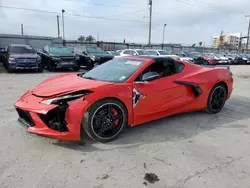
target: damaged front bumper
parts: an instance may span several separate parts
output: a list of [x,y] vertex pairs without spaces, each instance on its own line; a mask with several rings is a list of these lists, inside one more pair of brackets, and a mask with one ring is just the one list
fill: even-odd
[[[17,111],[19,118],[19,122],[26,128],[28,132],[60,140],[79,141],[80,139],[81,124],[83,115],[86,112],[82,105],[77,105],[77,103],[71,102],[72,104],[68,103],[60,105],[53,105],[55,104],[49,105],[40,103],[43,99],[35,96],[31,94],[27,94],[22,97],[15,103],[15,107]],[[86,101],[82,101],[82,103],[86,103]]]

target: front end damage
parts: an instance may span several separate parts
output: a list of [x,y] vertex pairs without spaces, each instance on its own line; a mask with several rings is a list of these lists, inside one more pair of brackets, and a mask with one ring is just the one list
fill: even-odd
[[[44,98],[36,96],[31,93],[20,99],[15,103],[15,107],[17,111],[19,118],[19,122],[25,127],[26,127],[28,132],[60,140],[80,141],[80,128],[83,115],[86,109],[83,107],[87,106],[87,101],[82,97],[88,92],[82,92],[81,90],[82,96],[77,98],[68,98],[66,99],[64,94],[61,101],[59,97],[48,98]],[[44,104],[44,101],[49,101],[49,103]]]

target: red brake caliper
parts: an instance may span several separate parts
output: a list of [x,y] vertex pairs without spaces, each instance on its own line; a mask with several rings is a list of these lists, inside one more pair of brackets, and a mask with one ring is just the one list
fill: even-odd
[[[118,115],[118,112],[113,108],[112,107],[112,111],[115,117],[116,116]],[[116,120],[114,124],[116,127],[118,125],[119,121],[120,120]]]

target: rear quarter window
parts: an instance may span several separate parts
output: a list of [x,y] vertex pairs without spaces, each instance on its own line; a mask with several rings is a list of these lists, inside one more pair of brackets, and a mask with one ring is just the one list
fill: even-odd
[[185,66],[185,65],[181,63],[175,62],[176,72],[177,73],[178,73],[182,72]]

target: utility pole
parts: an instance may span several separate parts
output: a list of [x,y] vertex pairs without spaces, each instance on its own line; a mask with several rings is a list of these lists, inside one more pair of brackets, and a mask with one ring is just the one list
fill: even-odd
[[59,19],[59,15],[57,15],[57,27],[58,35],[58,39],[60,36],[60,32]]
[[64,25],[64,14],[65,10],[63,8],[62,10],[62,20],[63,34],[63,40],[65,40],[65,36]]
[[[249,39],[250,29],[250,19],[249,19],[248,32],[247,37],[246,50],[248,50]],[[246,15],[245,17],[250,17],[250,15]]]
[[21,35],[23,36],[24,33],[23,24],[21,24]]
[[164,24],[163,27],[163,36],[162,43],[164,46],[165,33],[165,28],[167,25],[168,24]]
[[151,31],[152,17],[152,0],[148,0],[149,10],[150,14],[149,23],[149,32],[148,45],[151,45]]

